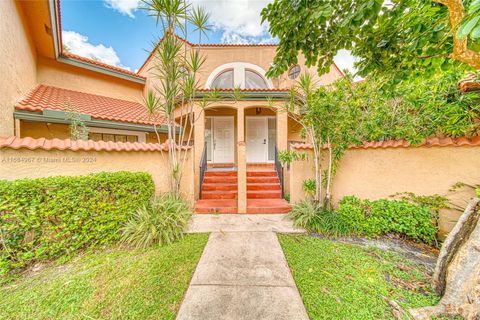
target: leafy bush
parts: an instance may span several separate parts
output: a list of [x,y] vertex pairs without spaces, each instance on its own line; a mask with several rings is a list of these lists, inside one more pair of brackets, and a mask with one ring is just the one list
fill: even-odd
[[162,245],[171,243],[180,238],[190,219],[192,214],[192,210],[188,202],[169,193],[165,193],[157,197],[150,203],[141,207],[128,221],[122,231],[123,235],[121,240],[138,248],[145,248],[155,244]]
[[289,192],[285,192],[284,197],[284,199],[288,202],[292,201],[291,200],[291,194]]
[[434,244],[436,240],[436,228],[434,224],[432,214],[427,208],[410,203],[404,200],[396,201],[383,199],[372,201],[359,199],[353,196],[346,196],[340,202],[337,212],[343,222],[344,222],[357,234],[363,234],[371,236],[390,233],[397,233],[405,235],[410,238],[430,244]]
[[307,196],[312,197],[315,195],[316,191],[316,183],[315,179],[307,179],[303,181],[303,185],[302,186],[303,190]]
[[346,235],[352,232],[352,231],[349,225],[345,223],[337,213],[331,210],[326,209],[311,201],[306,200],[294,205],[289,215],[295,226],[301,227],[313,232],[319,233],[332,236],[339,236]]
[[69,255],[74,252],[89,247],[100,246],[114,242],[120,238],[119,230],[128,218],[132,214],[142,205],[148,202],[154,194],[154,185],[150,176],[145,173],[115,172],[117,173],[101,173],[84,176],[52,177],[36,179],[24,179],[12,181],[0,181],[0,274],[4,274],[11,270],[23,267],[33,262]]

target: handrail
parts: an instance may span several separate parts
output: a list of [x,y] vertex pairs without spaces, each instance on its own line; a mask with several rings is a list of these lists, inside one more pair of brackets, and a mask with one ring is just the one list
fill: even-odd
[[199,197],[201,200],[202,196],[202,192],[203,182],[206,170],[207,170],[207,143],[205,142],[204,146],[200,163],[200,173],[199,190]]
[[284,197],[284,181],[283,166],[279,159],[279,154],[277,145],[275,145],[275,168],[280,181],[281,190],[282,198]]

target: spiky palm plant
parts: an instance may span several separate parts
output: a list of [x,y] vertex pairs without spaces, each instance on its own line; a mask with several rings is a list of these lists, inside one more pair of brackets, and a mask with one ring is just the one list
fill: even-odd
[[137,248],[143,249],[153,245],[164,245],[169,244],[182,237],[190,219],[192,214],[192,210],[188,202],[170,193],[165,193],[153,199],[151,203],[142,207],[133,215],[122,229],[122,242]]

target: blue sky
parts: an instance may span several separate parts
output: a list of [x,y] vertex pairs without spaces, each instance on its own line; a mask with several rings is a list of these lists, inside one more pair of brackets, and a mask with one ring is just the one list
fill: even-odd
[[[61,13],[64,45],[72,52],[82,56],[97,59],[106,63],[134,71],[140,67],[153,47],[153,43],[161,37],[161,28],[156,26],[154,17],[147,16],[145,11],[140,8],[141,0],[61,0]],[[270,0],[192,0],[193,5],[201,5],[211,14],[210,23],[213,28],[208,39],[201,42],[216,43],[270,43],[275,42],[268,32],[268,25],[261,24],[260,11]],[[351,68],[354,59],[345,51],[337,57],[336,61],[340,68]],[[194,43],[198,42],[198,34],[189,34],[188,39]]]

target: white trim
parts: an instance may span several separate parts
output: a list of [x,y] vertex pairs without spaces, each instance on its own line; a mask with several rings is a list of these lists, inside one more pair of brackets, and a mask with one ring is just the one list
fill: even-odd
[[[274,163],[274,160],[269,160],[268,157],[268,146],[270,141],[268,135],[268,119],[274,119],[277,117],[275,116],[264,116],[258,115],[260,116],[245,116],[245,128],[246,130],[245,135],[246,141],[248,140],[246,136],[247,136],[248,132],[248,123],[249,123],[248,119],[255,118],[265,118],[266,120],[265,124],[266,126],[266,145],[264,159],[265,159],[263,163]],[[248,152],[247,150],[246,157],[247,157]],[[248,160],[247,158],[247,163],[249,163]],[[259,162],[255,162],[253,163],[257,163]]]
[[[234,116],[211,116],[212,119],[213,117],[212,126],[212,140],[213,138],[212,145],[213,149],[211,150],[213,151],[212,158],[212,163],[220,163],[229,162],[233,163],[235,160],[235,125]],[[215,158],[215,128],[215,120],[218,119],[227,119],[231,120],[232,128],[232,134],[231,153],[231,157],[230,161],[225,161],[217,162]]]
[[259,66],[251,63],[243,62],[234,62],[230,63],[227,63],[217,67],[212,71],[207,79],[205,86],[206,89],[211,89],[211,86],[216,77],[223,72],[229,69],[232,69],[234,73],[234,86],[245,90],[245,70],[247,69],[253,71],[257,73],[263,77],[267,85],[267,89],[272,89],[273,85],[272,81],[265,76],[266,71]]
[[107,128],[93,127],[88,127],[89,132],[94,133],[104,133],[108,134],[127,135],[132,135],[137,136],[138,140],[138,142],[145,143],[146,141],[146,134],[142,132],[125,130],[111,129]]

